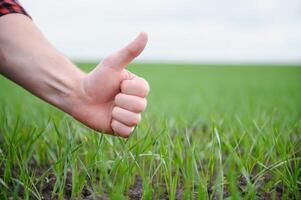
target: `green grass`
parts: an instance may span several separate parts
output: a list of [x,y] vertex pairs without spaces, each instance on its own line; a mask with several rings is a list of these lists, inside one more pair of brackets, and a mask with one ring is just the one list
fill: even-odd
[[[301,68],[292,66],[219,66],[156,64],[134,64],[128,68],[148,80],[151,86],[148,107],[144,113],[142,122],[128,140],[100,134],[86,128],[68,116],[38,99],[0,76],[0,199],[18,198],[25,199],[31,198],[40,199],[45,195],[45,185],[52,185],[51,195],[60,199],[65,197],[80,198],[83,189],[89,190],[93,197],[105,196],[112,199],[128,199],[138,177],[142,179],[142,199],[159,199],[167,196],[171,199],[179,198],[188,199],[196,198],[201,199],[227,198],[232,199],[250,199],[266,197],[272,199],[282,198],[301,199]],[[95,64],[80,64],[87,72]],[[66,195],[67,189],[71,193]]]

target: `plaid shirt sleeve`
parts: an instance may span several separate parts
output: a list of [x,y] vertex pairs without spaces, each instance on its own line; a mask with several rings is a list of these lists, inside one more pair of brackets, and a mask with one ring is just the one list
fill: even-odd
[[18,1],[19,0],[0,0],[0,17],[7,14],[14,13],[18,13],[23,14],[31,18],[25,10],[20,4]]

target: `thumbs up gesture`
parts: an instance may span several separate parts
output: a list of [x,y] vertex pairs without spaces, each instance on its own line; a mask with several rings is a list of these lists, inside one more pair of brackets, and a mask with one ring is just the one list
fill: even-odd
[[[72,62],[50,44],[38,29],[33,22],[23,15],[8,15],[0,19],[0,73],[29,91],[33,94],[69,114],[87,126],[95,130],[124,137],[128,137],[135,127],[141,120],[141,112],[145,109],[147,102],[145,99],[149,91],[149,85],[145,80],[133,74],[124,68],[143,51],[147,42],[147,35],[141,32],[136,39],[120,50],[108,56],[91,72],[87,74],[78,69]],[[15,37],[10,37],[13,32]]]
[[135,127],[141,120],[141,112],[146,108],[147,102],[146,97],[149,91],[149,84],[143,79],[126,70],[126,65],[136,58],[143,50],[147,43],[147,37],[146,33],[140,33],[137,38],[136,38],[125,47],[103,59],[101,63],[92,71],[84,77],[80,84],[78,102],[72,114],[73,117],[87,126],[93,129],[107,133],[117,135],[123,137],[128,137]]

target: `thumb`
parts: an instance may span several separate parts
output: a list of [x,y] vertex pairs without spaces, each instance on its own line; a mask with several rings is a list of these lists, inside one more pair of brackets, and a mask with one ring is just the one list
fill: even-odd
[[136,58],[144,49],[147,43],[148,38],[146,33],[145,32],[141,32],[134,40],[118,51],[114,53],[103,59],[102,63],[101,61],[101,66],[110,67],[122,70],[126,67],[126,65]]

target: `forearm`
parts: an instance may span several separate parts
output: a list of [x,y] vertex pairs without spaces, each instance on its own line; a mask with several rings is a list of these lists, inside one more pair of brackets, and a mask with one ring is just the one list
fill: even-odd
[[0,73],[12,80],[34,94],[57,107],[69,113],[71,112],[70,106],[72,106],[68,100],[73,99],[72,95],[76,94],[73,91],[78,89],[78,84],[85,74],[75,66],[49,43],[30,19],[24,15],[18,14],[10,14],[0,18]]

